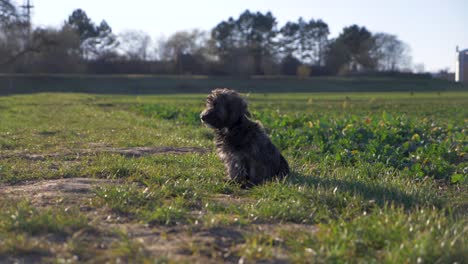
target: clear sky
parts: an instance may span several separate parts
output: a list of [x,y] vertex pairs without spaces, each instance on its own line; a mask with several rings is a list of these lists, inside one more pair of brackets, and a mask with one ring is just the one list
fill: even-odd
[[[403,41],[410,45],[414,64],[423,63],[427,70],[433,71],[445,68],[454,69],[455,53],[455,45],[468,49],[468,0],[280,0],[236,0],[232,1],[214,0],[135,0],[129,1],[115,0],[31,0],[35,6],[33,19],[33,23],[43,26],[57,26],[62,24],[74,9],[82,8],[95,23],[105,19],[116,33],[128,29],[134,29],[146,31],[155,39],[162,35],[169,35],[175,31],[194,28],[209,30],[221,21],[231,16],[236,17],[242,12],[247,9],[264,12],[271,11],[278,21],[280,27],[287,21],[296,20],[301,16],[307,19],[323,19],[329,26],[331,30],[331,37],[337,36],[343,27],[353,24],[365,26],[372,32],[384,32],[397,35]],[[26,0],[15,0],[20,4]]]

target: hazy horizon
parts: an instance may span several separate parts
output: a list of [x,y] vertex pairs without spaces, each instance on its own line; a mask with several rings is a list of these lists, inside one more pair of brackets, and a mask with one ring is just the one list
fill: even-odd
[[[343,27],[355,24],[367,27],[372,32],[384,32],[396,35],[411,47],[411,53],[413,60],[413,65],[423,63],[427,71],[437,71],[448,67],[452,72],[455,67],[455,48],[458,44],[461,49],[468,48],[468,30],[462,26],[468,25],[468,16],[463,14],[464,10],[468,10],[468,3],[462,0],[442,1],[431,0],[427,1],[417,0],[410,3],[402,0],[386,1],[377,1],[365,0],[349,2],[349,1],[332,0],[325,2],[314,0],[291,0],[286,2],[275,0],[259,0],[252,2],[245,0],[240,0],[233,2],[225,2],[210,0],[201,0],[196,2],[180,1],[181,0],[163,3],[134,0],[130,6],[128,2],[103,0],[99,1],[81,0],[69,0],[65,1],[53,0],[32,0],[34,7],[32,20],[35,26],[60,26],[76,8],[84,9],[93,22],[98,23],[105,18],[115,33],[130,29],[142,30],[148,33],[154,40],[163,35],[167,36],[177,31],[195,28],[209,31],[220,22],[231,17],[238,17],[240,13],[246,10],[266,12],[270,10],[277,19],[279,28],[288,21],[294,21],[301,17],[308,19],[312,18],[324,20],[330,27],[331,33],[330,37],[336,37],[341,31]],[[24,0],[16,0],[17,4],[22,4]]]

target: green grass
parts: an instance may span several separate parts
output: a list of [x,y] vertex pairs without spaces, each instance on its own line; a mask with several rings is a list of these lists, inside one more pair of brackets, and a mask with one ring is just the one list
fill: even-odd
[[[246,94],[254,118],[260,120],[273,140],[291,164],[292,172],[288,178],[245,190],[234,184],[223,181],[224,167],[214,153],[213,132],[199,123],[198,116],[204,105],[204,95],[122,96],[79,94],[42,94],[0,97],[0,183],[15,184],[31,180],[80,177],[102,178],[114,181],[96,187],[90,205],[99,218],[116,217],[130,227],[121,229],[107,228],[91,214],[63,204],[36,209],[33,201],[12,202],[7,198],[0,198],[0,261],[12,256],[24,260],[58,261],[73,259],[94,262],[119,260],[145,263],[157,257],[162,262],[171,262],[200,260],[237,262],[242,259],[248,262],[280,260],[310,263],[441,263],[464,262],[468,257],[467,236],[468,112],[468,92],[423,93],[328,93]],[[161,146],[166,147],[200,147],[208,149],[209,153],[162,154],[133,157],[96,151],[103,147]],[[134,238],[133,226],[157,231],[158,242],[140,241]],[[104,250],[88,240],[103,235],[107,244]],[[166,245],[172,254],[162,254],[153,247]],[[67,247],[60,247],[51,236],[66,242]],[[82,149],[96,149],[95,153],[81,154]],[[32,158],[25,154],[41,154],[41,158]]]

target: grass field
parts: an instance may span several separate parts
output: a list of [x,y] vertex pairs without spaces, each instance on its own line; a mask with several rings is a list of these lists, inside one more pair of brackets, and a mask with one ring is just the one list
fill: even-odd
[[0,97],[0,262],[168,263],[273,262],[320,263],[464,263],[468,257],[467,235],[468,184],[468,92],[406,93],[333,93],[246,94],[254,118],[259,120],[290,163],[293,173],[286,179],[247,189],[223,181],[224,168],[214,153],[213,132],[201,125],[198,116],[204,105],[204,95],[125,96],[48,93]]

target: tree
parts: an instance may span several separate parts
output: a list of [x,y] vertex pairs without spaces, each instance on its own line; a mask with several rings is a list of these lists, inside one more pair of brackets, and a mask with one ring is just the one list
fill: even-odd
[[0,67],[6,70],[11,68],[15,63],[19,65],[19,60],[23,59],[26,54],[30,53],[33,49],[28,39],[28,32],[29,28],[27,23],[20,15],[15,5],[10,0],[0,0]]
[[132,30],[128,30],[123,32],[118,35],[119,42],[120,44],[119,49],[128,60],[145,61],[149,59],[149,51],[152,41],[150,36],[146,33],[142,31]]
[[119,46],[119,42],[117,40],[117,36],[113,33],[111,28],[104,19],[97,28],[96,26],[96,36],[88,39],[83,43],[85,48],[91,56],[92,58],[99,59],[106,57],[110,54],[115,54],[115,49]]
[[276,19],[270,11],[265,14],[259,12],[255,13],[251,13],[248,9],[244,13],[242,13],[236,23],[239,35],[240,42],[244,44],[243,46],[248,49],[254,60],[255,74],[264,74],[264,70],[262,67],[262,63],[265,57],[271,56],[274,45],[274,39],[278,33],[276,28],[277,24]]
[[323,21],[319,19],[319,20],[315,21],[311,26],[312,27],[313,35],[315,39],[316,47],[316,65],[321,66],[323,66],[325,58],[326,52],[326,48],[328,44],[328,37],[330,33],[329,29],[328,24]]
[[118,45],[117,37],[112,33],[112,29],[104,19],[97,27],[82,9],[76,9],[70,16],[66,22],[67,25],[76,30],[80,38],[81,46],[81,54],[84,59],[95,59],[105,55],[105,54],[113,51]]
[[314,38],[310,26],[310,24],[314,22],[312,19],[309,24],[309,22],[304,21],[302,17],[296,22],[289,22],[284,25],[280,30],[281,36],[281,40],[280,42],[287,57],[288,56],[294,56],[300,59],[304,63],[312,63],[314,55]]
[[[292,58],[294,53],[300,53],[301,48],[299,47],[301,34],[300,33],[302,18],[299,18],[298,23],[292,22],[287,22],[279,31],[281,35],[280,43],[282,51],[286,58]],[[299,54],[301,59],[304,57],[303,54]]]
[[172,61],[176,66],[177,73],[193,72],[196,70],[196,66],[201,66],[208,57],[206,53],[208,42],[207,33],[198,29],[194,29],[190,31],[180,31],[175,33],[171,36],[162,44],[160,42],[160,47],[163,60]]
[[236,35],[235,31],[236,29],[236,25],[234,20],[231,16],[227,21],[223,21],[216,26],[211,32],[211,38],[213,41],[213,46],[220,60],[224,60],[230,56],[230,52],[238,47],[239,44],[236,41]]
[[19,15],[15,6],[10,0],[0,0],[0,26],[2,27],[15,21],[19,19]]
[[39,49],[36,51],[32,57],[32,68],[35,73],[78,73],[84,72],[85,66],[81,63],[80,54],[80,38],[76,31],[72,29],[68,26],[64,25],[61,29],[38,29],[33,32],[33,41],[41,41],[42,43]]
[[179,31],[170,36],[167,40],[165,44],[164,51],[164,56],[169,59],[177,60],[177,56],[184,54],[193,54],[200,53],[203,49],[207,43],[207,39],[206,32],[196,29],[189,31]]
[[358,70],[362,68],[367,69],[374,69],[375,65],[374,61],[371,56],[371,51],[374,45],[372,35],[365,27],[360,27],[356,25],[352,25],[352,26],[344,28],[337,41],[341,41],[347,48],[350,54],[350,69],[354,71]]
[[332,72],[353,71],[372,70],[376,69],[376,59],[372,56],[372,52],[374,45],[374,40],[371,33],[364,27],[360,27],[355,25],[344,28],[341,34],[329,45],[327,53],[327,65]]
[[281,37],[280,41],[284,54],[287,56],[296,56],[304,63],[320,65],[323,63],[325,48],[327,44],[329,32],[328,25],[320,19],[316,21],[312,19],[307,23],[302,17],[296,22],[288,22],[280,29]]
[[326,56],[325,63],[326,67],[331,73],[336,74],[341,74],[345,73],[349,71],[349,63],[351,60],[351,55],[347,46],[341,41],[334,39],[330,43],[326,52]]
[[411,63],[411,59],[409,53],[409,47],[405,43],[400,40],[394,35],[389,34],[385,33],[378,33],[373,36],[374,41],[374,45],[372,55],[377,62],[377,69],[381,71],[399,71],[405,68],[408,68]]
[[87,15],[85,11],[81,9],[78,9],[73,11],[71,15],[69,17],[67,22],[65,23],[67,24],[72,28],[77,31],[78,34],[82,43],[88,39],[91,38],[96,37],[98,33],[94,24],[91,20]]
[[276,28],[277,24],[276,19],[270,11],[265,14],[259,12],[254,13],[247,10],[241,14],[237,20],[230,18],[226,21],[222,21],[213,29],[211,34],[215,49],[219,59],[224,63],[227,69],[235,69],[243,66],[237,65],[240,53],[246,60],[250,57],[253,61],[253,69],[252,73],[257,74],[263,74],[266,70],[262,68],[266,61],[270,60],[274,54],[275,46],[274,40],[278,32]]

